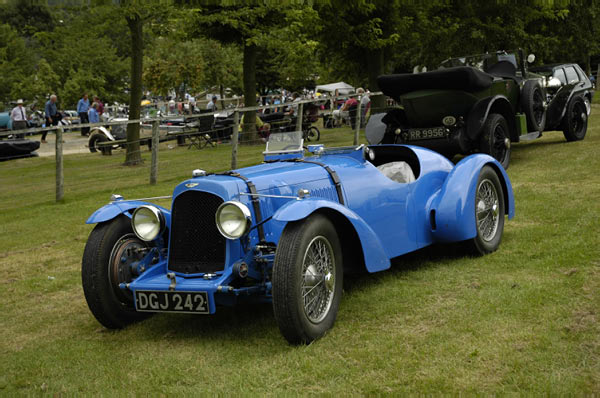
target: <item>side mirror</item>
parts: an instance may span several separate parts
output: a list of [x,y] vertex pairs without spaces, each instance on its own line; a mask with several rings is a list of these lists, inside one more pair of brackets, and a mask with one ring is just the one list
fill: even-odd
[[560,80],[559,79],[555,77],[551,77],[547,82],[546,87],[551,89],[555,89],[560,88],[562,84]]
[[529,54],[527,58],[527,62],[530,64],[532,64],[535,60],[536,58],[534,54]]

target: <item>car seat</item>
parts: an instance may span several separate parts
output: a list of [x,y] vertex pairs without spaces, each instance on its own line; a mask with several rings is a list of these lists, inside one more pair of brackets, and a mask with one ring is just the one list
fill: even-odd
[[378,166],[377,165],[377,169],[388,178],[396,182],[401,183],[410,183],[415,181],[415,176],[410,166],[407,162],[401,161],[395,161],[393,162],[385,163]]

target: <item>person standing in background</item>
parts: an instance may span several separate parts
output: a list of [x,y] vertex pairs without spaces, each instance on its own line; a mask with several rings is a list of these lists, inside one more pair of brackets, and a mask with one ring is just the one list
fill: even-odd
[[[51,126],[56,126],[62,117],[57,111],[56,100],[57,102],[57,96],[53,94],[50,98],[45,105],[45,118],[46,124],[45,122],[46,127]],[[49,131],[43,131],[41,138],[41,143],[46,143],[46,137]]]
[[[82,98],[78,101],[77,110],[78,114],[80,118],[80,122],[83,124],[89,123],[88,113],[89,107],[89,101],[87,93],[84,93]],[[81,136],[88,136],[90,131],[89,127],[82,127],[81,130]]]
[[206,109],[214,112],[217,111],[218,107],[217,106],[217,97],[215,96],[213,96],[210,102],[207,104]]
[[97,103],[97,111],[99,116],[101,116],[103,113],[104,109],[104,105],[100,100],[98,96],[94,96],[93,99],[94,102]]
[[[17,106],[13,108],[10,114],[10,118],[12,119],[12,130],[20,130],[27,129],[27,119],[26,112],[23,106],[23,101],[24,100],[20,99],[16,102]],[[17,135],[17,138],[24,138],[24,133]]]
[[99,114],[98,110],[99,106],[97,102],[93,102],[88,112],[88,115],[89,123],[99,123]]

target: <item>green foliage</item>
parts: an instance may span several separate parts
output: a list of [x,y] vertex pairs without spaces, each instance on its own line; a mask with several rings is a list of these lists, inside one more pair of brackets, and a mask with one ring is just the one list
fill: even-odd
[[201,88],[204,81],[204,62],[199,41],[178,41],[174,42],[165,38],[158,38],[154,43],[153,47],[148,50],[145,55],[143,80],[146,88],[156,94],[165,95],[174,88],[185,87],[187,90],[194,91]]
[[13,92],[13,96],[17,96],[37,101],[38,106],[41,106],[50,95],[56,92],[56,88],[60,86],[60,78],[54,71],[49,63],[43,58],[38,61],[37,67],[33,75],[26,78],[16,83]]
[[19,98],[30,99],[23,95],[18,89],[19,85],[30,79],[35,67],[35,61],[31,53],[27,48],[25,39],[19,36],[17,32],[10,26],[6,24],[0,24],[0,102],[8,103],[8,102]]

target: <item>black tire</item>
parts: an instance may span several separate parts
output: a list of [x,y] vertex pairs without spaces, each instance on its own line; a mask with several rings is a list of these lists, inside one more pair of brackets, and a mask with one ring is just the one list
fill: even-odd
[[485,122],[480,139],[479,148],[480,152],[488,154],[500,162],[506,170],[510,164],[511,148],[509,130],[508,124],[505,118],[499,114],[490,114]]
[[521,107],[526,116],[528,129],[529,132],[537,131],[541,132],[545,129],[546,118],[545,97],[542,88],[538,82],[534,80],[526,81],[521,93]]
[[569,101],[565,115],[562,122],[562,126],[564,136],[567,141],[579,141],[584,139],[587,131],[587,126],[588,122],[587,111],[584,101],[580,96],[576,98],[573,98]]
[[[136,248],[147,247],[146,243],[140,240],[133,234],[130,219],[124,216],[120,216],[112,220],[97,225],[92,231],[88,239],[84,252],[82,262],[82,282],[85,298],[92,313],[99,322],[104,326],[111,329],[120,329],[132,323],[148,318],[153,313],[136,312],[134,308],[133,295],[119,288],[119,282],[128,283],[133,279],[129,267],[130,261],[138,261],[142,255],[133,253],[129,248]],[[126,258],[125,262],[119,261],[122,257]]]
[[314,126],[312,126],[307,130],[306,137],[307,141],[311,142],[312,141],[318,141],[320,138],[320,132],[318,128]]
[[88,143],[88,147],[91,153],[94,153],[98,151],[98,149],[96,146],[97,143],[104,142],[108,141],[108,138],[103,134],[99,133],[95,133],[90,136]]
[[503,188],[498,176],[492,167],[488,166],[484,166],[480,172],[475,193],[475,202],[474,209],[477,235],[468,242],[468,247],[473,254],[478,255],[484,255],[493,252],[499,247],[502,237],[506,211]]
[[[305,220],[289,223],[284,229],[277,248],[273,269],[273,302],[274,314],[280,330],[290,344],[308,344],[324,335],[334,324],[342,292],[343,273],[342,252],[338,236],[333,224],[323,215],[315,214]],[[321,250],[321,262],[326,264],[327,269],[318,269],[308,258],[309,252],[315,255],[314,250]]]

